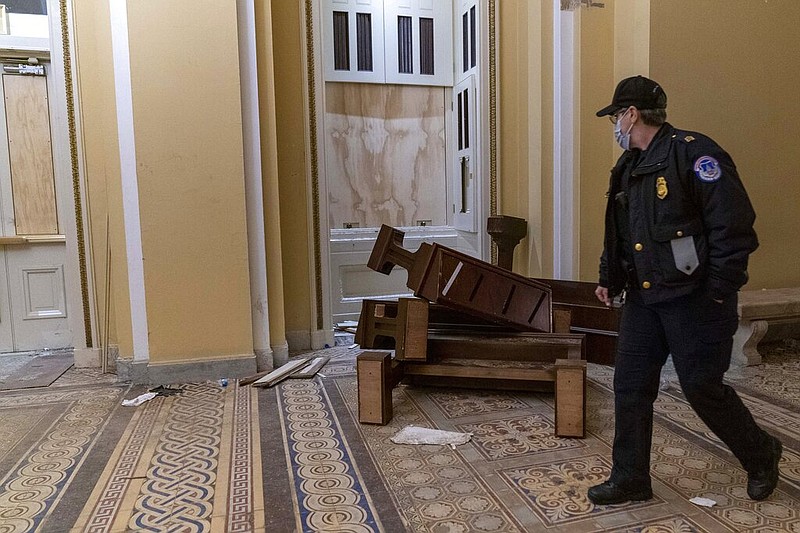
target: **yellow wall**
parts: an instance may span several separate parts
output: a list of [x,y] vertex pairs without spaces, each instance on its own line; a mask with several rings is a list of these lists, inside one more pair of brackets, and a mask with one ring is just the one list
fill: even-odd
[[701,131],[715,139],[733,158],[757,212],[756,228],[762,245],[751,258],[749,289],[800,285],[800,270],[797,259],[800,254],[800,241],[796,238],[800,215],[797,205],[800,197],[800,182],[797,178],[800,158],[797,141],[800,136],[800,113],[797,108],[800,71],[796,67],[796,60],[800,55],[800,33],[796,30],[800,16],[800,3],[795,0],[773,0],[769,2],[698,2],[694,0],[660,0],[651,4],[651,75],[664,86],[668,99],[668,120],[679,128]]
[[311,304],[314,288],[309,284],[310,272],[308,212],[311,199],[307,184],[306,145],[304,117],[307,104],[304,94],[303,73],[306,64],[302,53],[305,48],[305,41],[301,28],[299,2],[281,0],[272,2],[275,85],[279,185],[281,212],[280,220],[286,309],[285,318],[287,331],[309,331],[317,328],[312,323]]
[[151,363],[253,353],[251,327],[244,188],[236,10],[235,2],[176,0],[170,2],[151,0],[128,3],[133,107]]
[[604,117],[599,119],[594,113],[610,102],[616,82],[614,70],[615,62],[614,48],[615,40],[614,23],[616,3],[612,0],[607,0],[604,7],[580,10],[580,75],[579,80],[580,102],[579,112],[580,132],[579,142],[580,156],[580,171],[578,175],[580,220],[579,241],[579,279],[585,281],[597,281],[599,260],[603,247],[604,212],[606,203],[605,194],[608,188],[609,171],[619,153],[614,151],[613,129],[611,123]]
[[498,3],[499,50],[498,67],[499,142],[498,213],[525,218],[528,222],[528,235],[515,250],[514,271],[533,276],[549,276],[552,272],[552,186],[549,178],[552,174],[552,114],[545,110],[551,107],[552,97],[552,46],[552,3],[539,0],[509,0]]

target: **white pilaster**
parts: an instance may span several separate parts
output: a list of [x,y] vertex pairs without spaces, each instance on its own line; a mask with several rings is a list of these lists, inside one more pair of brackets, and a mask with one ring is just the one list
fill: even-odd
[[576,279],[578,262],[575,230],[578,226],[578,214],[576,210],[578,188],[576,182],[578,166],[578,122],[575,117],[578,108],[577,71],[578,58],[577,35],[578,27],[576,21],[579,12],[561,10],[560,0],[553,0],[554,17],[553,22],[553,64],[554,68],[553,139],[554,153],[553,200],[554,212],[553,269],[554,277],[558,279]]
[[270,346],[268,305],[266,255],[261,156],[261,140],[259,107],[255,25],[255,9],[253,0],[237,0],[239,52],[239,63],[242,115],[245,185],[251,308],[254,351],[260,357],[270,361],[258,361],[259,370],[272,364],[272,350]]
[[133,114],[127,11],[127,0],[110,0],[109,5],[110,10],[111,30],[119,145],[124,225],[125,231],[129,294],[130,298],[134,362],[149,361],[149,348],[140,217],[138,183]]

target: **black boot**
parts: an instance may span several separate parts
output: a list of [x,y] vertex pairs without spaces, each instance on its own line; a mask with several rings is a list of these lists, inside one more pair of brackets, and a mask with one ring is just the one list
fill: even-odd
[[754,500],[762,500],[767,498],[773,492],[777,485],[779,474],[779,464],[782,453],[782,444],[777,438],[771,437],[772,458],[767,466],[763,469],[748,475],[747,493],[750,498]]
[[588,493],[588,497],[591,502],[597,505],[606,505],[622,503],[629,501],[640,501],[652,499],[653,495],[651,487],[644,485],[640,485],[617,483],[609,480],[601,484],[589,488]]

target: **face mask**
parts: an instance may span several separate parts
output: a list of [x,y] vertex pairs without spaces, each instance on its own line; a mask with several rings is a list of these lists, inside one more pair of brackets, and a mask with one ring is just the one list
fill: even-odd
[[618,118],[616,123],[614,126],[614,136],[616,141],[622,149],[626,151],[630,149],[630,132],[632,129],[633,125],[632,123],[625,133],[622,133],[621,128],[621,124],[622,118],[627,114],[627,110],[623,115]]

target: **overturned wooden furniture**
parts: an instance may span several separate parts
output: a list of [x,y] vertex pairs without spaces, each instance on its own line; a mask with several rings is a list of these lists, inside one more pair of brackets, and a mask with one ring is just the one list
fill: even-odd
[[552,305],[554,317],[554,331],[584,334],[586,339],[587,362],[613,366],[616,349],[621,309],[616,307],[607,307],[597,299],[594,293],[597,283],[588,282],[542,279],[536,280],[550,287],[552,294]]
[[479,317],[494,323],[502,324],[524,331],[552,332],[551,293],[549,287],[537,281],[513,273],[439,244],[423,243],[415,253],[402,248],[404,232],[383,224],[367,264],[372,269],[388,275],[396,264],[408,271],[407,285],[417,296],[432,302]]
[[416,253],[402,249],[403,233],[384,225],[367,265],[387,275],[396,264],[408,270],[408,285],[420,299],[409,298],[398,301],[364,300],[355,341],[367,349],[396,349],[394,358],[387,352],[364,351],[357,359],[359,401],[359,420],[364,423],[386,424],[392,417],[391,390],[402,378],[415,383],[501,389],[543,390],[556,392],[556,436],[583,437],[585,433],[585,380],[586,370],[584,334],[553,333],[550,289],[544,283],[517,275],[443,246],[423,244]]
[[[587,352],[587,360],[592,363],[613,364],[614,360],[620,315],[620,309],[613,307],[607,307],[598,300],[594,293],[597,283],[589,282],[543,279],[535,279],[551,288],[553,316],[553,331],[580,333],[586,334]],[[527,222],[523,219],[506,215],[493,215],[487,219],[487,231],[498,250],[497,266],[508,270],[512,269],[514,249],[527,234]]]
[[[437,355],[427,362],[397,361],[389,351],[365,351],[357,357],[359,421],[363,423],[386,424],[392,419],[392,390],[403,378],[411,379],[414,383],[440,385],[444,384],[493,389],[553,390],[555,394],[555,435],[561,437],[585,437],[586,360],[578,358],[557,358],[551,361],[530,361],[530,355],[538,351],[526,345],[527,341],[547,343],[547,339],[537,339],[535,334],[526,338],[510,340],[522,357],[510,355],[502,359],[497,358],[496,349],[505,350],[510,339],[482,337],[471,339],[460,336],[454,344],[438,338]],[[468,358],[461,357],[459,346],[466,347],[476,341]],[[569,350],[574,349],[576,343],[568,342],[560,346]]]

